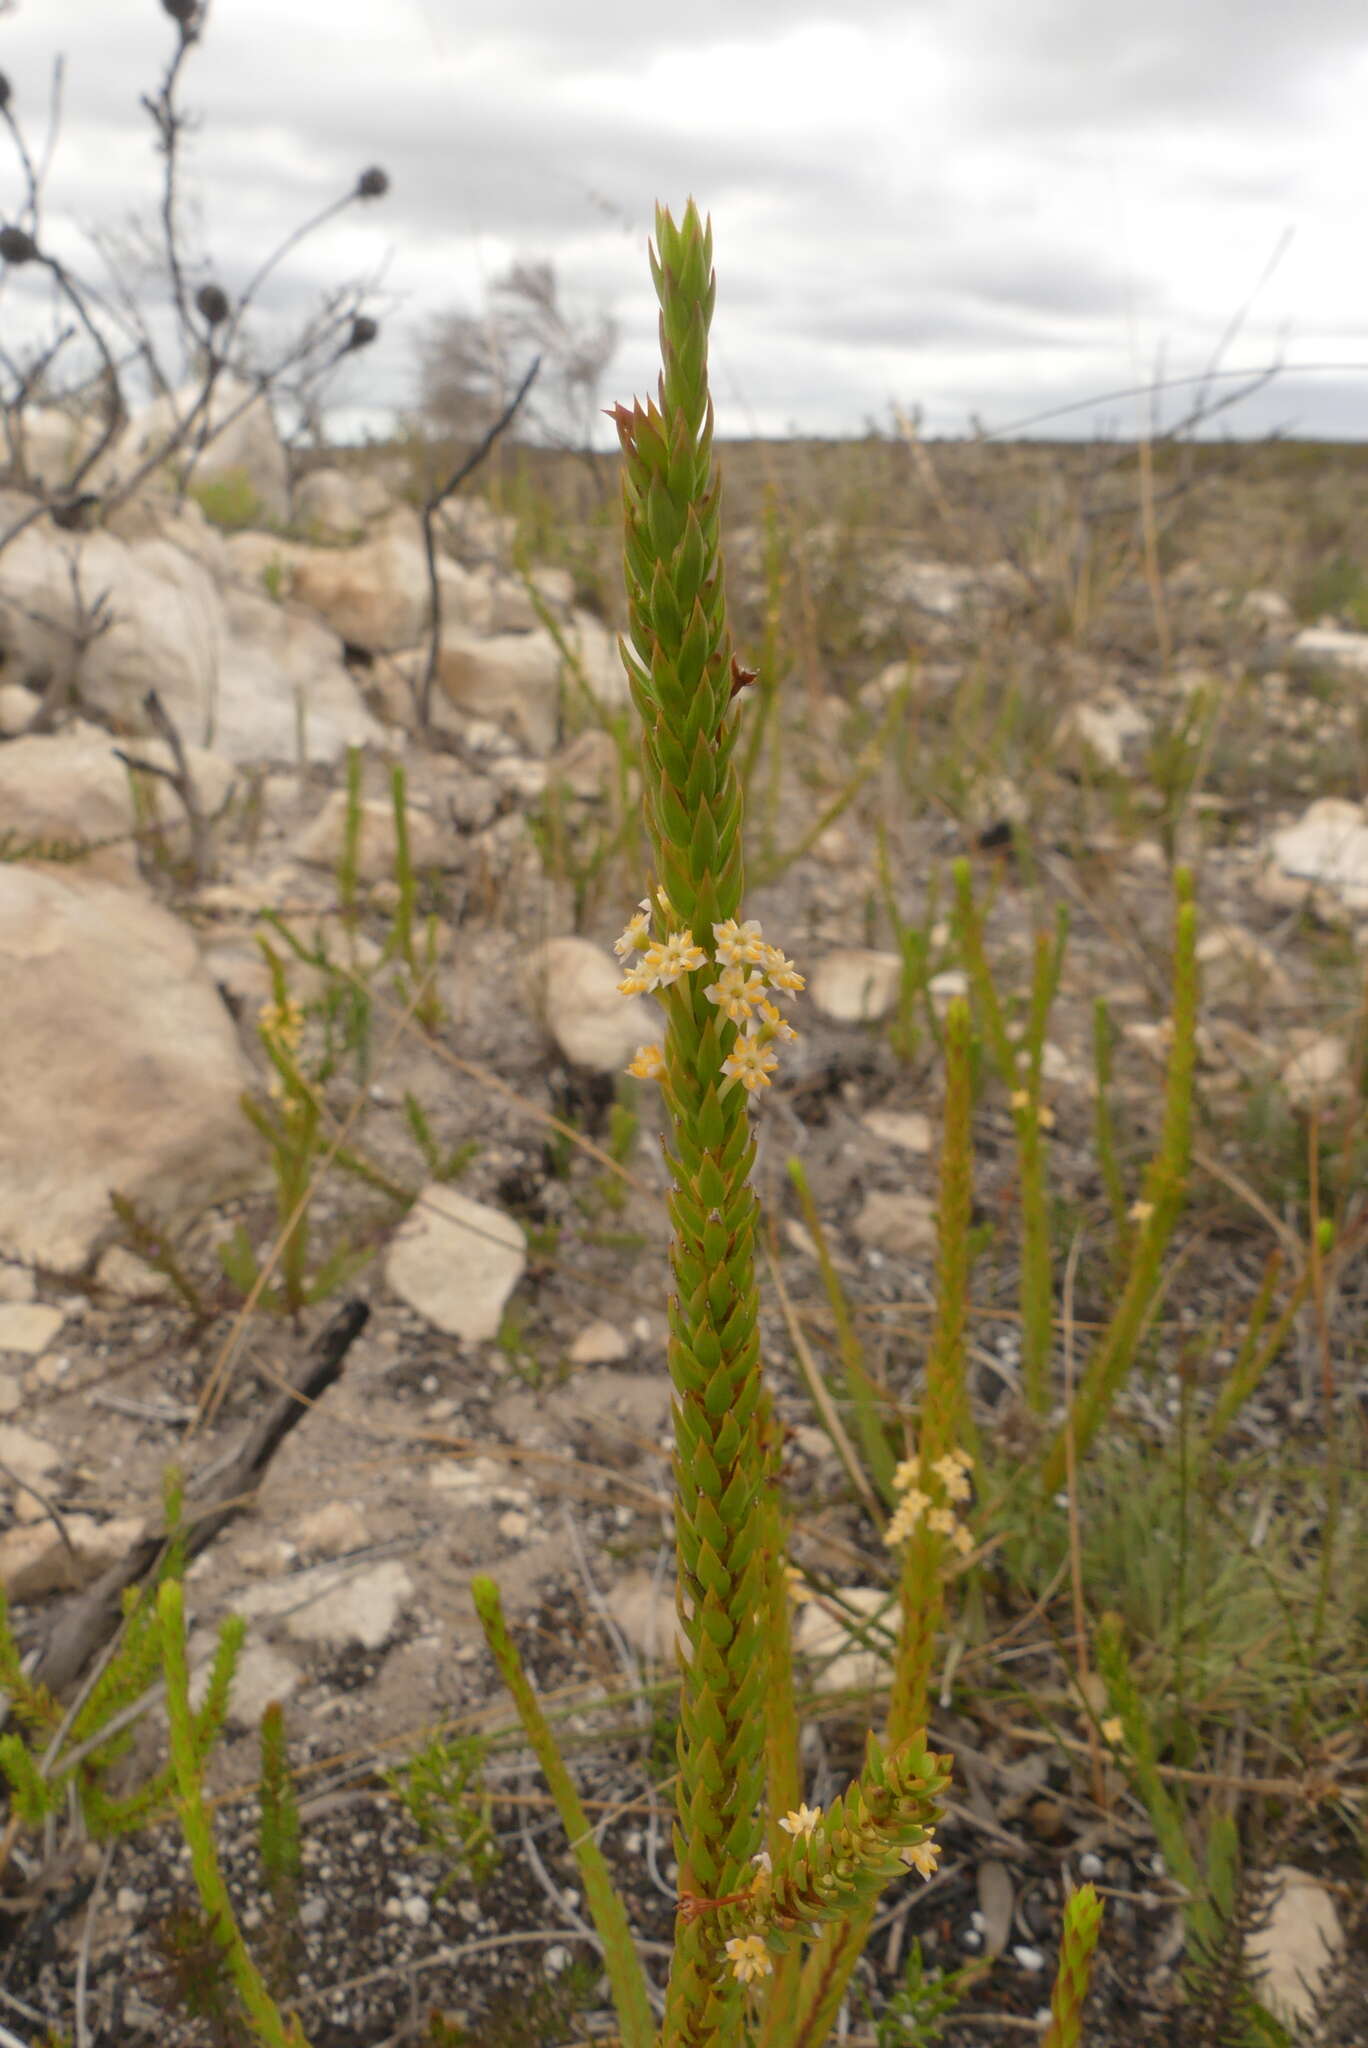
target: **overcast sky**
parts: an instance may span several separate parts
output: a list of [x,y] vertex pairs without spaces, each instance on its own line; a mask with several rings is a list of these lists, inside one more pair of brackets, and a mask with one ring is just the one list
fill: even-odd
[[[1081,406],[1048,432],[1134,431],[1137,401],[1103,396],[1155,375],[1202,371],[1244,308],[1223,366],[1287,365],[1270,387],[1220,420],[1221,431],[1368,438],[1368,8],[1354,0],[1074,0],[692,0],[668,7],[591,0],[214,0],[207,32],[184,72],[183,103],[202,119],[185,153],[192,236],[228,289],[243,283],[273,239],[375,163],[393,180],[384,203],[352,212],[289,260],[277,313],[301,315],[339,278],[384,270],[383,340],[346,372],[346,417],[386,430],[415,397],[414,336],[425,315],[481,305],[485,288],[514,258],[550,257],[569,303],[613,312],[623,331],[604,402],[654,388],[655,336],[645,243],[657,197],[678,208],[691,192],[713,218],[719,281],[712,370],[722,432],[847,434],[919,405],[929,433],[962,433],[972,415],[1000,431],[1060,406]],[[154,211],[160,170],[139,96],[156,83],[175,33],[157,0],[13,0],[0,17],[0,61],[31,145],[42,148],[53,57],[65,54],[64,120],[47,187],[46,235],[63,255],[89,263],[78,229]],[[0,133],[0,217],[12,218],[23,193],[7,138]],[[21,321],[12,289],[0,305],[13,339]],[[1165,396],[1160,418],[1172,421],[1188,394]]]

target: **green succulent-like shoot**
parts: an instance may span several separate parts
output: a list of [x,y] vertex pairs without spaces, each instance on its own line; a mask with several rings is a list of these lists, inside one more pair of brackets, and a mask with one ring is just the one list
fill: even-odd
[[[742,898],[742,788],[734,759],[736,671],[725,614],[706,340],[714,302],[711,233],[691,202],[680,225],[658,209],[652,270],[661,310],[660,401],[613,409],[622,445],[629,642],[622,651],[642,728],[643,801],[658,885],[619,941],[626,993],[658,991],[667,1013],[663,1048],[644,1048],[632,1070],[660,1078],[669,1115],[673,1277],[668,1354],[674,1397],[678,1601],[691,1646],[681,1685],[676,1845],[682,1897],[713,1900],[745,1892],[762,1846],[770,1588],[780,1564],[769,1545],[767,1407],[760,1375],[754,1247],[759,1208],[749,1178],[755,1154],[747,1103],[777,1064],[771,1045],[791,1032],[772,996],[802,982],[754,924],[737,922]],[[714,1927],[685,1914],[678,1933],[663,2039],[671,2044],[734,2041],[740,2022],[740,1976],[720,1960]]]
[[1090,1980],[1093,1956],[1102,1918],[1102,1904],[1094,1888],[1087,1883],[1072,1895],[1066,1904],[1060,1956],[1051,2001],[1051,2017],[1042,2048],[1078,2048],[1082,2030],[1082,2011]]

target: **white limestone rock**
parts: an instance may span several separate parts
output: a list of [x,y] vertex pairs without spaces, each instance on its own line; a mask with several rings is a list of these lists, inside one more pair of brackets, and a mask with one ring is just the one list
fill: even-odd
[[65,1272],[83,1268],[118,1231],[108,1192],[116,1189],[155,1214],[183,1217],[250,1184],[261,1169],[260,1147],[240,1108],[240,1095],[253,1079],[231,1019],[203,966],[192,934],[161,907],[127,889],[81,875],[79,869],[39,869],[3,863],[0,867],[0,985],[5,988],[5,1029],[0,1035],[0,1097],[8,1106],[0,1128],[0,1254]]

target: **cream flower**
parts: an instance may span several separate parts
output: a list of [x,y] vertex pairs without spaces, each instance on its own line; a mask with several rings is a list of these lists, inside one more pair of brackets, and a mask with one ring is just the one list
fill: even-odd
[[941,1480],[948,1498],[951,1502],[968,1500],[971,1493],[971,1487],[961,1454],[951,1453],[944,1456],[934,1462],[931,1469]]
[[263,1004],[258,1013],[259,1027],[263,1035],[275,1039],[289,1051],[298,1047],[302,1034],[304,1019],[300,1004],[288,997],[282,1005],[273,1001]]
[[812,1808],[801,1802],[798,1808],[781,1817],[778,1822],[779,1827],[795,1838],[806,1838],[812,1836],[821,1818],[821,1807]]
[[973,1534],[967,1525],[958,1521],[950,1534],[950,1541],[961,1556],[968,1556],[975,1547]]
[[928,1527],[938,1534],[950,1536],[956,1526],[956,1517],[950,1508],[942,1506],[930,1508],[926,1517]]
[[661,985],[667,985],[679,979],[685,974],[707,964],[707,955],[694,943],[691,930],[686,929],[670,935],[664,942],[649,946],[644,954],[643,965]]
[[915,1488],[905,1492],[894,1514],[884,1531],[883,1538],[885,1545],[891,1548],[907,1540],[913,1533],[922,1515],[930,1505],[929,1496]]
[[762,938],[760,924],[752,919],[740,924],[733,918],[713,925],[713,933],[718,959],[727,967],[761,964],[765,954],[773,949],[768,948]]
[[1128,1212],[1129,1220],[1141,1225],[1147,1224],[1154,1213],[1154,1203],[1141,1199],[1133,1203]]
[[632,916],[623,932],[614,943],[614,950],[619,958],[625,959],[634,952],[644,950],[649,943],[649,931],[650,915],[648,898],[642,900],[637,913]]
[[1113,1716],[1101,1722],[1100,1732],[1104,1740],[1117,1749],[1124,1743],[1124,1726],[1120,1717]]
[[628,972],[616,986],[619,994],[626,996],[649,994],[658,984],[659,976],[643,964],[639,964]]
[[756,1038],[746,1038],[738,1041],[731,1054],[722,1063],[722,1070],[729,1078],[740,1081],[749,1093],[770,1084],[770,1075],[779,1065],[776,1056]]
[[924,1879],[928,1880],[935,1874],[941,1853],[940,1846],[929,1837],[922,1842],[905,1847],[900,1852],[901,1859],[909,1868],[917,1870]]
[[1011,1106],[1014,1111],[1028,1109],[1030,1102],[1029,1090],[1022,1088],[1013,1091],[1010,1100]]
[[708,1000],[722,1007],[730,1020],[737,1023],[745,1023],[750,1017],[753,1006],[762,1000],[764,985],[762,978],[757,974],[748,975],[745,966],[731,964],[723,970],[717,982],[707,987],[704,992]]
[[804,976],[796,970],[793,962],[784,958],[781,949],[770,948],[766,950],[772,957],[765,962],[765,971],[772,986],[783,991],[794,992],[803,990],[806,985]]
[[734,1975],[742,1983],[760,1980],[773,1972],[773,1960],[762,1937],[753,1934],[729,1939],[724,1946]]
[[919,1457],[914,1455],[902,1461],[896,1466],[893,1476],[894,1487],[900,1491],[916,1487],[919,1482],[921,1474],[921,1462]]
[[797,1031],[782,1015],[775,1005],[763,996],[758,1002],[759,1032],[763,1040],[777,1039],[783,1041],[795,1041],[799,1035]]
[[661,1080],[666,1072],[662,1050],[658,1044],[653,1043],[639,1048],[626,1070],[630,1074],[642,1080]]

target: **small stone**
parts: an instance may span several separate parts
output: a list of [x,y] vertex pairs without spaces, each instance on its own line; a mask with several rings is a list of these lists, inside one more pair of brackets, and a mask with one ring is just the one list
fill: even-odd
[[[897,1626],[896,1598],[881,1588],[858,1586],[840,1589],[839,1605],[820,1596],[802,1604],[796,1617],[795,1648],[811,1663],[814,1688],[821,1693],[868,1690],[887,1682],[894,1633]],[[881,1629],[887,1631],[888,1653],[866,1646],[881,1639]],[[863,1623],[863,1638],[852,1634],[852,1627]]]
[[22,1400],[22,1390],[19,1382],[13,1375],[0,1373],[0,1416],[14,1413],[20,1407]]
[[96,1267],[96,1280],[101,1287],[129,1298],[162,1296],[169,1292],[171,1284],[165,1275],[134,1255],[126,1246],[115,1244],[109,1246],[101,1256]]
[[927,1198],[911,1192],[873,1190],[867,1196],[853,1224],[854,1233],[862,1244],[894,1257],[916,1257],[934,1248],[936,1241],[936,1206]]
[[1247,1954],[1263,1996],[1274,2011],[1297,2028],[1312,2021],[1319,1993],[1332,1969],[1345,1937],[1332,1895],[1312,1875],[1293,1866],[1281,1865],[1272,1873],[1266,1924],[1249,1936]]
[[1037,1948],[1027,1944],[1018,1944],[1012,1948],[1012,1957],[1022,1969],[1032,1974],[1040,1973],[1045,1968],[1045,1958],[1043,1952]]
[[569,1967],[571,1960],[570,1950],[562,1944],[557,1943],[548,1947],[544,1953],[543,1965],[546,1975],[554,1977],[560,1975]]
[[934,1133],[930,1118],[919,1112],[900,1112],[881,1110],[870,1110],[862,1119],[864,1126],[876,1137],[903,1150],[918,1154],[928,1153],[933,1147]]
[[969,992],[968,975],[961,969],[947,969],[929,978],[927,990],[937,1015],[943,1017],[953,1000],[967,997]]
[[659,1582],[653,1574],[635,1569],[616,1581],[604,1594],[607,1611],[631,1648],[651,1664],[670,1661],[672,1653],[682,1657],[687,1651],[687,1641],[676,1611],[672,1586]]
[[522,1541],[526,1539],[531,1527],[530,1517],[525,1513],[516,1509],[508,1509],[498,1519],[497,1526],[500,1534],[508,1541]]
[[61,1465],[61,1454],[52,1446],[16,1425],[0,1423],[0,1461],[19,1481],[31,1481],[39,1485]]
[[641,997],[619,995],[618,986],[628,966],[616,964],[603,949],[580,937],[562,937],[547,941],[530,954],[526,973],[530,1006],[567,1061],[595,1072],[612,1073],[624,1067],[642,1044],[660,1041],[664,1028],[660,1011]]
[[300,1925],[307,1930],[319,1929],[326,1923],[329,1911],[328,1902],[320,1896],[311,1896],[305,1900],[299,1908],[297,1917]]
[[[375,799],[360,802],[357,871],[360,881],[373,885],[395,876],[397,856],[394,810],[391,801]],[[297,860],[335,872],[344,849],[348,808],[347,792],[338,789],[330,795],[321,811],[297,837],[293,850]],[[432,817],[409,802],[406,818],[410,858],[415,869],[453,866],[458,859],[457,848]]]
[[43,1304],[17,1302],[0,1304],[0,1352],[7,1351],[35,1356],[44,1352],[66,1319],[61,1310]]
[[430,1908],[427,1900],[415,1892],[404,1899],[402,1909],[404,1918],[415,1927],[426,1927],[430,1918]]
[[1282,1066],[1281,1077],[1289,1099],[1297,1108],[1308,1109],[1338,1093],[1346,1075],[1347,1055],[1344,1043],[1333,1035],[1317,1033],[1308,1028],[1288,1033],[1293,1050]]
[[326,1503],[308,1512],[295,1523],[292,1532],[294,1542],[300,1551],[326,1557],[337,1557],[345,1553],[363,1548],[369,1540],[370,1531],[356,1505],[339,1500]]
[[1028,1811],[1028,1818],[1033,1832],[1037,1838],[1046,1841],[1056,1841],[1064,1831],[1065,1823],[1064,1813],[1058,1801],[1045,1795],[1031,1802]]
[[143,1533],[143,1524],[135,1517],[100,1523],[89,1515],[75,1514],[63,1517],[66,1542],[49,1518],[9,1529],[0,1539],[0,1581],[14,1600],[32,1600],[54,1591],[70,1591],[87,1584],[124,1555]]
[[816,965],[808,985],[812,1004],[818,1014],[836,1023],[878,1022],[893,1012],[902,975],[902,961],[900,955],[866,949],[846,948],[833,951]]
[[491,1341],[499,1332],[505,1306],[526,1265],[526,1242],[520,1227],[504,1213],[468,1198],[444,1183],[429,1183],[396,1233],[386,1259],[385,1276],[391,1290],[437,1329],[470,1342]]
[[115,1894],[115,1909],[119,1914],[134,1917],[141,1913],[146,1902],[146,1894],[126,1886],[120,1886]]
[[0,1263],[0,1303],[26,1303],[32,1301],[35,1293],[35,1277],[30,1269],[19,1264]]
[[1015,1886],[1006,1865],[998,1859],[986,1858],[978,1865],[977,1886],[987,1956],[993,1959],[1003,1953],[1010,1933],[1016,1900]]
[[415,1588],[408,1572],[396,1559],[386,1559],[350,1576],[340,1576],[335,1565],[320,1565],[249,1588],[237,1597],[235,1606],[249,1618],[281,1615],[286,1632],[297,1641],[340,1644],[355,1642],[368,1649],[380,1649],[392,1634],[402,1613],[412,1605]]
[[[1337,798],[1324,798],[1312,803],[1297,824],[1272,833],[1268,848],[1276,869],[1296,883],[1322,885],[1333,892],[1352,912],[1368,912],[1368,815],[1362,805]],[[1368,635],[1360,636],[1368,647]]]
[[1094,1881],[1102,1878],[1105,1868],[1104,1860],[1094,1852],[1088,1851],[1080,1855],[1078,1862],[1079,1875],[1086,1881]]
[[606,1321],[596,1320],[582,1329],[570,1346],[568,1355],[571,1363],[584,1366],[619,1363],[627,1357],[630,1349],[628,1341],[620,1331]]
[[1118,694],[1106,694],[1094,702],[1074,707],[1064,720],[1064,737],[1072,739],[1103,768],[1119,770],[1136,757],[1149,737],[1149,722],[1139,710]]
[[1244,622],[1265,627],[1289,625],[1294,617],[1293,608],[1283,595],[1273,590],[1258,588],[1245,593],[1239,604],[1239,615]]

